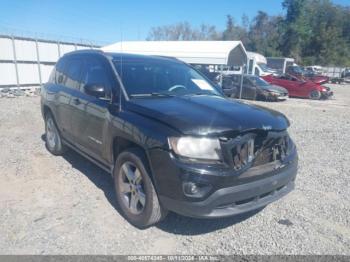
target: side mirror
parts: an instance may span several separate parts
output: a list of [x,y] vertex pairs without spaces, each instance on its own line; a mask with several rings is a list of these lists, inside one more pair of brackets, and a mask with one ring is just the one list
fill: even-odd
[[93,96],[98,98],[106,96],[105,95],[105,91],[103,86],[99,84],[87,84],[84,86],[84,90],[86,94]]

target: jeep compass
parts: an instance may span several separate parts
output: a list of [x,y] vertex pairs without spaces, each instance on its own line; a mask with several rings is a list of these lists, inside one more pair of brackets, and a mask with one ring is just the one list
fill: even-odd
[[293,189],[296,175],[298,158],[295,146],[287,131],[289,122],[283,114],[257,106],[253,106],[224,97],[221,90],[198,71],[183,62],[170,58],[127,54],[107,53],[97,50],[90,51],[77,51],[64,55],[57,63],[48,81],[43,87],[41,93],[41,107],[45,125],[46,147],[54,155],[63,154],[67,148],[73,149],[112,175],[114,182],[116,198],[122,214],[129,222],[138,227],[143,228],[156,223],[166,216],[167,212],[171,211],[187,216],[202,218],[213,218],[229,216],[261,208],[285,195]]

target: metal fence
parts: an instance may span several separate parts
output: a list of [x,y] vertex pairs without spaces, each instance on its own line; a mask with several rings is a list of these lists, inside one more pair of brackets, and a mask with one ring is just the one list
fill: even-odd
[[322,74],[331,78],[340,78],[342,73],[347,68],[341,67],[323,67],[322,72],[324,73]]
[[56,41],[6,35],[0,35],[0,89],[6,88],[17,89],[27,89],[40,87],[42,83],[45,83],[48,79],[54,65],[59,58],[66,53],[75,50],[100,48],[100,46],[91,44],[77,43]]

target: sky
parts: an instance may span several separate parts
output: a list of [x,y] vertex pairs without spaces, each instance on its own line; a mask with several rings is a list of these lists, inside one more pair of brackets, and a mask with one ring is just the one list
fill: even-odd
[[[47,38],[56,40],[75,41],[92,41],[96,43],[106,44],[124,40],[144,40],[152,27],[173,24],[178,22],[187,21],[193,25],[198,26],[203,23],[217,26],[218,31],[224,29],[226,21],[226,15],[229,14],[233,16],[236,22],[240,22],[243,14],[253,19],[259,9],[271,15],[283,14],[281,0],[132,0],[88,0],[82,1],[70,0],[0,0],[0,33]],[[350,5],[350,0],[332,0],[335,4]]]

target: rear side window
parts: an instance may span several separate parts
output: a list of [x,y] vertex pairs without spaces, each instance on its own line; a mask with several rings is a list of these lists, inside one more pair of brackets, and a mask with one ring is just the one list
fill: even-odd
[[258,76],[260,75],[259,69],[258,71],[258,68],[255,68],[254,73],[257,77]]
[[57,84],[63,84],[64,80],[64,71],[65,63],[66,59],[62,58],[63,59],[60,59],[56,65],[52,76],[54,77],[54,82]]
[[79,89],[81,84],[81,73],[83,64],[83,60],[78,58],[69,58],[66,63],[67,64],[65,67],[65,86],[69,87],[70,88],[75,88]]

